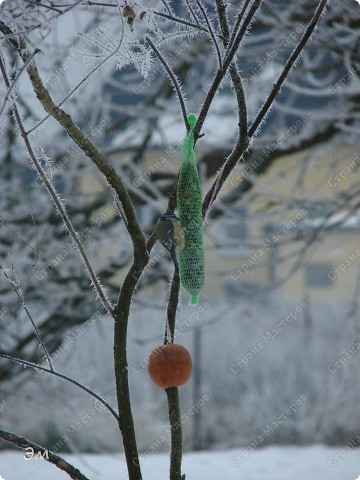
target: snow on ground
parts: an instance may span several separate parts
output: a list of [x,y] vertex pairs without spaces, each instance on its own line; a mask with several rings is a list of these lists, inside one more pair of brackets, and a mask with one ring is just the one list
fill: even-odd
[[[289,447],[273,446],[257,450],[250,453],[247,459],[239,455],[241,450],[216,451],[184,454],[183,471],[186,475],[186,480],[218,480],[222,478],[228,480],[355,480],[360,479],[360,449],[343,447],[333,448],[318,445],[307,447]],[[71,478],[55,467],[41,460],[25,460],[23,453],[9,450],[0,452],[0,479],[9,480],[63,480]],[[104,455],[87,454],[82,456],[65,455],[66,459],[76,466],[91,480],[127,480],[125,461],[121,455]],[[153,455],[142,462],[143,470],[143,476],[145,480],[166,480],[168,476],[168,455],[164,453]]]

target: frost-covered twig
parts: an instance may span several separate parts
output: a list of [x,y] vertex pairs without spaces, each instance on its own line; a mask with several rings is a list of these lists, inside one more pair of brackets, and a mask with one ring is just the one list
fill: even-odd
[[44,86],[38,73],[35,63],[32,63],[28,68],[28,72],[34,88],[37,95],[44,108],[62,125],[74,141],[81,149],[93,162],[103,174],[108,182],[113,188],[122,204],[127,221],[128,231],[132,240],[135,251],[146,251],[145,240],[143,234],[136,217],[135,210],[128,192],[120,177],[112,166],[90,140],[82,132],[69,115],[55,105],[48,92]]
[[254,17],[260,5],[261,0],[255,0],[248,12],[248,13],[234,41],[232,46],[226,56],[223,63],[223,68],[218,70],[209,89],[202,106],[195,128],[195,142],[198,140],[202,126],[208,114],[212,102],[218,90],[221,83],[224,78],[229,67],[233,61],[238,48]]
[[16,84],[22,73],[26,68],[28,64],[33,58],[36,54],[40,52],[39,48],[34,50],[34,51],[27,61],[21,68],[15,77],[12,81],[10,87],[6,93],[5,97],[3,101],[3,104],[0,111],[0,118],[5,108],[7,103],[10,97],[11,91],[15,88]]
[[[134,261],[120,289],[118,301],[114,310],[105,297],[107,309],[115,321],[114,332],[114,361],[119,415],[113,412],[122,433],[125,454],[130,480],[138,480],[142,478],[132,413],[128,380],[127,341],[127,328],[131,302],[134,292],[143,270],[148,262],[148,255],[144,236],[136,217],[135,210],[128,192],[120,177],[111,165],[95,146],[82,132],[69,115],[54,103],[43,83],[38,72],[35,62],[31,62],[27,69],[31,81],[36,95],[47,112],[51,114],[62,126],[81,149],[94,163],[104,175],[109,183],[113,188],[122,206],[126,219],[125,223],[134,247]],[[26,133],[15,105],[14,110],[19,121],[20,130],[28,150],[32,152],[32,159],[39,168],[43,182],[49,184],[47,178],[33,153]],[[19,45],[13,38],[12,43],[17,47],[22,58],[26,61],[27,55],[26,47],[23,41]],[[10,33],[8,26],[3,33]],[[103,293],[100,284],[96,283],[100,288],[99,293]],[[58,200],[55,194],[54,201]],[[79,386],[78,382],[71,381]],[[49,193],[54,192],[50,188]]]
[[[236,96],[238,105],[239,126],[238,145],[244,149],[248,142],[247,123],[247,109],[246,100],[241,77],[237,69],[235,61],[232,61],[229,71]],[[218,173],[213,186],[211,196],[206,209],[204,209],[203,220],[205,222],[208,214],[217,195],[222,185],[221,181],[226,164],[226,160]],[[226,13],[226,8],[223,0],[216,0],[218,15],[222,33],[225,38],[229,38],[229,28]],[[242,18],[247,6],[247,2],[246,2],[238,18]],[[227,41],[224,40],[224,47],[228,46]],[[234,28],[234,33],[237,28],[236,24]],[[231,46],[231,39],[229,43]]]
[[[315,28],[322,13],[327,3],[327,0],[321,0],[312,19],[299,43],[292,53],[277,81],[274,85],[270,95],[264,103],[259,113],[248,131],[248,138],[243,144],[239,141],[225,162],[221,171],[221,175],[220,179],[217,177],[207,193],[203,203],[203,216],[209,210],[217,195],[228,176],[248,147],[249,141],[255,134],[261,123],[265,118],[292,67],[298,58]],[[237,42],[239,36],[243,36],[244,25],[247,21],[245,19],[233,44]],[[246,18],[249,19],[249,14],[257,2],[254,2]],[[226,61],[225,59],[224,66]]]
[[[46,111],[55,118],[79,147],[94,163],[114,190],[122,206],[126,220],[125,224],[133,244],[134,252],[133,264],[130,268],[120,289],[118,301],[114,309],[110,308],[111,314],[114,319],[114,362],[119,414],[117,418],[122,435],[125,454],[130,480],[141,480],[142,476],[140,465],[131,406],[128,378],[127,345],[127,329],[131,303],[137,284],[149,258],[143,233],[137,219],[134,206],[127,190],[121,178],[112,166],[91,141],[87,138],[69,115],[55,104],[44,85],[38,72],[35,62],[31,62],[27,69],[35,93]],[[28,55],[24,41],[20,39],[20,45],[13,38],[12,43],[18,50],[25,62]],[[6,26],[4,33],[11,33],[10,29]],[[24,132],[24,140],[28,142],[26,132]]]
[[319,3],[314,15],[297,46],[295,47],[278,79],[274,84],[271,92],[261,108],[253,123],[249,129],[249,137],[253,136],[268,113],[288,74],[300,56],[302,51],[313,32],[326,5],[328,0],[321,0]]
[[32,362],[26,360],[20,359],[11,355],[5,354],[0,352],[0,357],[9,360],[13,361],[25,367],[29,367],[42,371],[66,381],[76,386],[100,402],[113,416],[119,422],[119,416],[114,410],[101,396],[97,394],[87,387],[68,376],[60,373],[54,370],[51,370],[47,368]]
[[63,11],[55,7],[50,4],[44,5],[46,4],[43,4],[37,0],[25,0],[25,2],[34,6],[43,7],[49,10],[52,10],[60,14],[63,14]]
[[177,94],[181,109],[184,121],[187,131],[191,130],[187,119],[187,114],[184,99],[182,94],[180,85],[175,75],[172,71],[170,66],[161,54],[157,48],[148,36],[145,36],[145,39],[148,43],[162,64],[168,75],[172,83]]
[[[168,13],[162,12],[155,10],[151,10],[152,14],[159,17],[164,18],[173,22],[188,26],[193,27],[204,32],[209,33],[206,27],[199,24],[196,18],[195,19],[196,23],[186,20],[175,15],[167,9]],[[114,8],[118,7],[116,3],[112,3],[92,1],[89,0],[85,2],[82,0],[77,0],[88,6],[97,6]],[[61,8],[67,7],[71,8],[71,4],[66,4],[60,5],[54,5],[54,7]],[[222,35],[218,35],[220,39]]]
[[[84,83],[88,81],[91,76],[105,63],[119,51],[123,42],[124,30],[123,18],[120,11],[120,16],[122,24],[121,27],[121,34],[117,45],[113,51],[112,51],[102,60],[72,88],[68,94],[56,105],[60,107],[80,88]],[[40,125],[48,119],[52,115],[49,113],[43,117],[43,118],[27,131],[28,134],[32,132],[37,129]]]
[[[52,4],[52,10],[58,9],[56,11],[60,13],[60,14],[64,14],[70,11],[83,2],[83,0],[76,0],[73,2],[68,4],[60,5]],[[44,6],[40,4],[39,4],[37,1],[33,3],[37,4],[35,5]],[[60,8],[65,8],[65,10],[61,11],[60,12]],[[57,17],[52,17],[51,20],[52,20]]]
[[[51,371],[54,371],[50,356],[46,347],[41,337],[37,327],[27,306],[25,301],[25,297],[20,282],[11,280],[7,274],[6,270],[0,265],[0,270],[2,271],[2,275],[6,278],[17,296],[19,300],[21,305],[29,319],[34,329],[37,338],[44,352]],[[13,272],[16,279],[16,273],[13,268]]]
[[[247,9],[250,2],[250,0],[246,0],[240,12],[237,17],[237,19],[233,28],[230,38],[229,37],[229,28],[226,38],[228,38],[228,42],[227,53],[231,48],[233,46],[234,40],[238,32],[241,21]],[[222,16],[224,18],[225,13],[225,9]]]
[[169,14],[170,16],[172,13],[171,9],[167,1],[165,0],[161,0],[161,1],[165,7]]
[[13,433],[4,430],[0,430],[0,438],[12,444],[20,447],[27,450],[30,446],[33,450],[35,455],[40,452],[41,458],[55,465],[56,467],[65,472],[74,480],[88,480],[88,478],[84,475],[76,468],[68,462],[63,458],[55,454],[41,446],[23,437]]
[[178,23],[191,27],[195,28],[204,32],[209,33],[209,32],[206,27],[202,26],[197,23],[194,23],[181,18],[177,17],[173,15],[169,15],[162,12],[155,11],[151,12],[155,15],[165,18],[172,21],[176,23]]
[[216,37],[212,28],[211,23],[209,19],[205,9],[202,4],[200,0],[196,0],[197,5],[200,10],[205,21],[207,25],[209,33],[215,48],[218,58],[219,68],[222,69],[222,59],[219,46]]
[[190,12],[192,16],[198,27],[200,27],[200,24],[194,11],[189,0],[185,0],[185,1]]
[[[252,22],[256,13],[260,6],[262,0],[255,0],[251,6],[244,20],[234,38],[232,42],[229,46],[224,63],[231,63],[234,57],[240,46],[240,45]],[[245,14],[245,9],[244,12]]]
[[[12,108],[20,132],[31,160],[39,176],[43,182],[61,217],[79,252],[86,267],[93,285],[104,307],[112,316],[113,310],[99,281],[92,266],[79,236],[75,230],[59,197],[56,191],[47,177],[40,163],[36,157],[28,136],[26,132],[18,109],[15,103],[13,103]],[[10,84],[2,57],[0,55],[0,68],[7,88],[10,88]],[[27,69],[31,69],[30,65]]]

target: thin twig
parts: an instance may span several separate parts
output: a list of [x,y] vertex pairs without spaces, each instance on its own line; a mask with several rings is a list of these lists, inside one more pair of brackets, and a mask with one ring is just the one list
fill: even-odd
[[227,158],[219,173],[211,186],[205,196],[203,203],[203,219],[207,215],[208,211],[212,206],[226,179],[228,177],[232,170],[244,153],[247,147],[248,143],[244,143],[244,141],[239,138],[237,143],[230,155]]
[[113,188],[122,204],[127,221],[128,231],[131,237],[135,249],[140,248],[145,244],[145,240],[135,214],[135,210],[132,204],[131,199],[121,179],[112,166],[89,139],[82,132],[77,126],[68,114],[56,106],[42,82],[39,75],[35,64],[33,63],[28,67],[28,72],[34,88],[43,107],[65,128],[69,135],[82,150],[93,162],[103,174],[109,183]]
[[[88,81],[91,76],[105,63],[119,51],[123,42],[124,31],[123,18],[121,14],[120,18],[122,23],[121,34],[117,45],[113,51],[112,51],[99,62],[96,66],[92,68],[92,70],[81,79],[70,91],[56,106],[60,107],[87,81]],[[41,120],[31,127],[27,132],[27,135],[31,133],[35,130],[48,119],[52,115],[49,113],[44,116]]]
[[148,43],[162,64],[168,75],[176,91],[179,101],[184,121],[187,131],[191,130],[188,122],[186,110],[184,99],[182,94],[180,85],[175,75],[172,71],[170,66],[161,54],[157,48],[148,36],[145,36],[145,39]]
[[[66,5],[57,5],[53,4],[52,6],[56,8],[62,8],[66,7],[65,11],[62,12],[62,14],[64,14],[73,9],[83,1],[84,0],[77,0],[73,3],[70,3]],[[52,17],[52,18],[48,20],[52,20],[54,18],[58,18],[56,17]]]
[[238,50],[243,39],[254,17],[256,12],[259,8],[263,0],[255,0],[251,6],[243,22],[233,41],[229,46],[224,62],[230,64],[233,60],[235,55]]
[[58,468],[66,473],[74,480],[90,480],[84,475],[76,468],[63,458],[55,454],[41,446],[23,437],[13,433],[2,430],[0,430],[0,438],[12,444],[20,447],[24,449],[32,448],[36,457],[37,452],[41,454],[41,458],[53,464]]
[[[105,293],[98,280],[94,270],[86,253],[81,240],[74,228],[61,201],[46,175],[32,148],[17,107],[15,103],[11,106],[22,137],[31,160],[39,176],[43,182],[60,215],[80,254],[84,262],[95,289],[104,307],[111,316],[113,313],[113,309],[107,298]],[[0,56],[0,68],[7,88],[10,87],[9,79],[1,55]],[[31,66],[28,67],[28,71],[31,67]]]
[[[193,27],[199,30],[209,33],[206,28],[198,24],[198,22],[194,23],[186,20],[182,18],[176,16],[171,13],[166,13],[154,10],[152,10],[152,13],[157,16],[162,17],[175,22],[188,26]],[[82,3],[85,5],[93,6],[112,7],[116,8],[118,6],[114,3],[106,3],[90,1],[88,1]],[[62,5],[53,5],[56,7],[67,7],[72,5],[70,4],[66,4]],[[82,1],[84,0],[79,0]]]
[[150,235],[148,238],[146,246],[147,248],[147,252],[150,253],[157,240],[155,229]]
[[[248,147],[249,141],[253,136],[272,104],[291,68],[299,56],[307,41],[313,32],[322,12],[327,4],[327,0],[321,0],[313,17],[303,36],[298,45],[294,50],[285,66],[283,71],[280,75],[278,81],[274,84],[274,88],[266,101],[248,132],[248,138],[239,141],[227,159],[221,170],[221,175],[220,179],[217,177],[205,196],[203,203],[203,216],[205,215],[215,200],[218,193],[233,169]],[[240,35],[244,25],[243,23],[238,35]]]
[[328,0],[321,0],[311,21],[304,33],[300,41],[293,51],[286,64],[278,79],[274,84],[271,92],[261,108],[253,123],[249,129],[249,135],[250,139],[254,135],[267,114],[270,108],[281,88],[290,71],[299,57],[308,40],[313,32],[324,9]]
[[219,68],[222,69],[222,60],[219,46],[217,41],[209,19],[207,15],[206,11],[200,1],[201,0],[196,0],[196,2],[208,27],[208,30],[213,43],[217,53],[218,58]]
[[171,9],[166,0],[161,0],[161,1],[165,7],[169,14],[170,16],[172,13]]
[[[27,34],[31,32],[33,29],[38,28],[37,26],[27,30],[22,30],[15,32],[5,34],[0,37],[0,42],[2,42],[5,40],[10,39],[17,36],[22,36]],[[0,19],[0,26],[4,25],[2,21]]]
[[218,70],[209,89],[202,106],[195,128],[195,144],[199,137],[201,129],[210,108],[212,102],[224,77],[225,77],[227,70],[233,61],[236,52],[240,45],[241,41],[250,25],[260,5],[261,0],[255,0],[248,13],[235,39],[232,47],[229,51],[224,60],[222,70]]
[[[238,144],[244,146],[248,144],[247,121],[247,109],[246,100],[241,78],[234,61],[230,64],[230,75],[237,99],[239,120],[239,129]],[[213,185],[212,192],[203,216],[203,222],[205,223],[213,203],[215,200],[222,185],[221,180],[226,164],[226,160],[217,175]],[[222,33],[225,38],[229,38],[229,28],[226,13],[226,8],[223,0],[216,0],[218,15]],[[241,17],[246,9],[246,5],[245,4],[241,13]],[[224,40],[224,46],[227,47],[227,42]]]
[[34,0],[25,0],[27,3],[36,6],[43,7],[49,10],[52,10],[60,14],[61,14],[65,13],[63,12],[59,9],[51,5],[46,5]]
[[[53,373],[54,370],[49,353],[41,337],[37,327],[29,311],[25,302],[25,298],[19,281],[15,287],[15,282],[11,280],[2,266],[0,264],[0,269],[3,275],[7,280],[17,296],[33,327],[37,338],[41,346],[44,351],[50,369]],[[17,276],[14,270],[13,270],[15,277]]]
[[[39,248],[39,244],[38,231],[36,223],[32,209],[30,202],[29,194],[27,190],[25,190],[26,199],[28,206],[31,219],[34,227],[35,233],[35,238],[36,238],[34,247],[30,246],[30,247],[34,252],[34,261],[32,264],[33,267],[37,264],[38,260]],[[30,271],[28,277],[29,278],[30,276]]]
[[105,408],[109,411],[116,420],[119,421],[119,416],[107,402],[100,396],[85,386],[68,376],[60,373],[54,370],[51,370],[47,368],[30,361],[25,360],[0,352],[0,357],[7,359],[24,366],[29,367],[48,373],[64,380],[76,386],[96,399],[103,404]]
[[[250,0],[245,0],[244,4],[239,14],[238,13],[237,19],[233,28],[230,39],[228,41],[228,50],[233,44],[235,38],[238,32],[239,27],[242,19],[247,9],[250,2]],[[229,28],[228,30],[228,38],[229,36]],[[228,52],[227,50],[226,55]]]
[[[36,247],[34,247],[24,240],[17,232],[17,231],[10,227],[6,222],[4,218],[0,219],[2,220],[1,226],[3,226],[9,230],[22,244],[30,248],[34,253],[34,262],[31,266],[35,266],[37,262],[38,254],[38,238],[36,241]],[[33,215],[31,214],[32,219],[33,219]]]
[[188,8],[190,12],[198,27],[200,27],[200,24],[194,11],[189,0],[185,0]]
[[204,32],[209,33],[207,29],[204,27],[195,23],[186,20],[175,16],[173,15],[169,15],[162,12],[154,11],[153,10],[153,14],[181,24],[195,28]]
[[40,50],[36,48],[27,61],[21,68],[14,79],[12,79],[12,82],[10,87],[8,90],[4,99],[2,107],[0,111],[0,117],[1,117],[11,93],[15,86],[22,73],[26,68],[29,63],[36,54],[40,52]]
[[[35,92],[39,100],[46,111],[59,122],[73,140],[81,149],[93,162],[105,177],[107,181],[113,188],[122,204],[126,217],[129,234],[133,243],[134,251],[146,251],[145,239],[137,219],[134,207],[128,192],[121,179],[112,166],[89,139],[82,132],[69,115],[56,105],[50,96],[41,79],[34,61],[28,66],[27,70]],[[14,39],[12,42],[16,48],[26,49],[22,42],[20,46]],[[21,54],[26,61],[27,56],[26,52]],[[7,26],[5,30],[7,34],[10,30]]]
[[225,161],[221,169],[220,170],[217,174],[212,192],[207,208],[204,212],[203,217],[203,225],[206,223],[208,215],[211,209],[212,205],[216,198],[221,188],[221,178],[225,167],[226,161]]

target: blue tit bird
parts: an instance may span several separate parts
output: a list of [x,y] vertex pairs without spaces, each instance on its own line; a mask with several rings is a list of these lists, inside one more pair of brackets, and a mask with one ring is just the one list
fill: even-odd
[[156,235],[161,244],[168,250],[171,255],[176,271],[180,270],[177,258],[177,252],[183,247],[184,243],[184,232],[180,226],[178,217],[172,213],[164,213],[159,219],[157,223],[156,230]]

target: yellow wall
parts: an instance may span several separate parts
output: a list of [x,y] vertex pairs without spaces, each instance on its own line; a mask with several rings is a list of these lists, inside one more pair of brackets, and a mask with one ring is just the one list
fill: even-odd
[[[288,245],[284,243],[290,234],[301,232],[300,225],[311,220],[308,205],[320,205],[317,215],[322,215],[321,205],[331,204],[340,192],[347,194],[360,185],[360,160],[358,147],[325,147],[304,151],[292,156],[279,158],[266,173],[258,178],[250,193],[244,196],[238,206],[246,208],[246,221],[234,214],[233,227],[245,221],[248,235],[244,238],[231,238],[222,221],[208,221],[204,230],[206,253],[206,284],[202,294],[204,298],[212,299],[243,292],[247,287],[268,291],[279,282],[283,282],[280,288],[284,295],[298,298],[308,295],[315,299],[338,298],[342,300],[351,300],[353,294],[360,263],[357,253],[360,248],[360,228],[345,229],[340,227],[321,233],[319,241],[314,242],[304,256],[305,268],[302,264],[295,274],[286,279],[286,275],[291,271],[298,256],[291,254],[304,248],[304,239]],[[179,152],[174,150],[165,152],[150,151],[143,165],[138,166],[133,184],[134,188],[148,181],[151,172],[159,171],[176,173],[179,165]],[[218,206],[226,195],[234,191],[248,169],[240,164],[236,168],[220,195]],[[311,286],[307,280],[306,271],[319,265],[324,269],[323,276],[328,277],[328,285]],[[85,175],[79,188],[83,191],[94,192],[104,188],[103,180]],[[283,257],[287,255],[289,259],[283,262],[277,262],[275,268],[270,268],[270,258]],[[273,234],[263,231],[268,223],[273,224]],[[112,159],[115,166],[124,162],[126,157]],[[286,226],[289,221],[296,222],[288,230]],[[339,213],[344,215],[349,212],[340,208]],[[201,151],[196,154],[201,159]],[[269,248],[269,241],[274,247]]]

